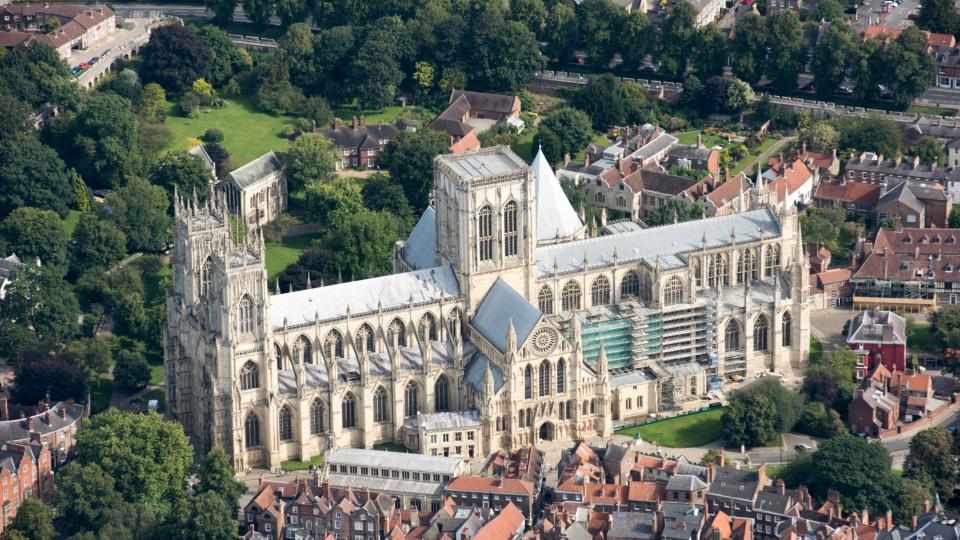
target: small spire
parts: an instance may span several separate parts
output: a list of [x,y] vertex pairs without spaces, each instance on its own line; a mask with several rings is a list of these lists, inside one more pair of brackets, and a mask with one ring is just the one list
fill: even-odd
[[338,267],[337,279],[337,283],[343,283],[342,272],[340,267]]
[[514,326],[512,321],[512,317],[508,317],[508,323],[506,333],[506,347],[508,351],[512,351],[516,350],[517,342],[517,338]]
[[307,273],[306,281],[306,285],[307,289],[312,289],[311,274],[309,270]]
[[276,278],[275,276],[275,294],[279,295],[281,293],[278,275]]

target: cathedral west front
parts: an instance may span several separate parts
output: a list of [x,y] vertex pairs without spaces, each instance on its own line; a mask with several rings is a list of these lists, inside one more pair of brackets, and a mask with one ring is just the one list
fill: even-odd
[[614,429],[702,398],[732,376],[800,367],[807,356],[809,337],[807,270],[796,211],[767,206],[762,184],[754,191],[754,211],[591,238],[541,152],[529,166],[504,146],[436,157],[434,171],[434,200],[405,241],[396,242],[395,274],[284,293],[269,290],[262,235],[255,229],[238,242],[231,237],[227,206],[220,196],[203,205],[177,198],[173,276],[164,341],[168,414],[181,422],[201,453],[220,445],[232,457],[235,469],[272,468],[289,459],[307,460],[333,447],[369,447],[386,441],[428,453],[480,459],[491,451],[549,440],[570,440],[611,435]]

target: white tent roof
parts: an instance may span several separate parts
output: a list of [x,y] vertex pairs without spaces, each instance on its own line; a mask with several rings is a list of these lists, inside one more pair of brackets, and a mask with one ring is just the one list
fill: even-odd
[[572,236],[583,228],[583,224],[564,193],[557,178],[540,149],[531,164],[536,187],[537,221],[537,234],[538,240],[547,240]]

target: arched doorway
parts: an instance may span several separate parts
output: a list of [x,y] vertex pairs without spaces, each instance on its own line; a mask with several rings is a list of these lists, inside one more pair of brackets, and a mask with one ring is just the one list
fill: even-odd
[[551,441],[555,439],[555,429],[554,425],[550,422],[544,422],[539,429],[539,440],[544,441]]

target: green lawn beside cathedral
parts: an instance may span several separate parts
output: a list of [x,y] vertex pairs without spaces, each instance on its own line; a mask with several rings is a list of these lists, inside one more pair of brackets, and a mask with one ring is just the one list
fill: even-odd
[[297,261],[301,254],[309,248],[313,241],[319,238],[319,234],[307,234],[298,236],[286,237],[280,243],[270,242],[266,242],[266,263],[269,279],[272,280],[288,266]]
[[720,438],[722,433],[721,422],[723,408],[716,408],[702,412],[681,416],[637,426],[628,427],[616,431],[617,435],[639,436],[644,440],[650,442],[656,442],[665,447],[684,448],[702,446]]

